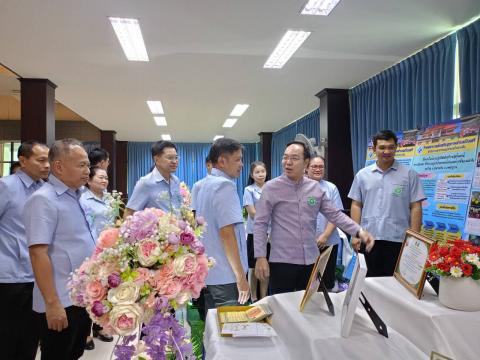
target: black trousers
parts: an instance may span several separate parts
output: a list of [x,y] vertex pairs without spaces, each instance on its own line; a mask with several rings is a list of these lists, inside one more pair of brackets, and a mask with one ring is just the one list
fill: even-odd
[[239,305],[238,300],[239,295],[237,285],[236,283],[229,283],[231,284],[215,285],[207,285],[207,287],[203,289],[204,290],[204,298],[205,316],[209,309],[214,309],[220,306],[235,306]]
[[401,242],[397,242],[382,240],[376,240],[372,250],[368,253],[364,251],[366,263],[368,268],[367,273],[367,277],[372,277],[393,276],[398,256],[399,256],[402,244]]
[[35,324],[35,314],[32,310],[32,300],[33,282],[27,283],[0,283],[0,348],[1,353],[0,357],[3,359],[34,360],[38,345],[38,333]]
[[272,295],[282,293],[304,290],[307,286],[310,275],[313,268],[314,264],[308,265],[301,265],[285,263],[270,263],[270,287]]
[[338,245],[334,245],[333,247],[324,272],[322,278],[326,287],[328,290],[332,289],[335,285],[335,281],[336,275],[335,273],[336,269],[336,263],[338,251]]
[[92,323],[85,309],[76,306],[65,307],[68,321],[68,327],[60,332],[48,329],[45,313],[37,313],[37,325],[39,329],[40,336],[41,356],[41,360],[75,360],[79,358],[83,355],[86,343],[86,339],[90,332]]

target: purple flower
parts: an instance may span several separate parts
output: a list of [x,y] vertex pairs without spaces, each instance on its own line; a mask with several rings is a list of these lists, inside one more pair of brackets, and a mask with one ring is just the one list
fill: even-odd
[[168,241],[169,243],[174,245],[179,243],[179,239],[178,235],[174,233],[170,233],[170,235],[168,237]]
[[100,317],[105,314],[105,308],[102,302],[98,301],[94,301],[94,302],[91,309],[92,312],[95,316]]
[[200,226],[205,224],[205,220],[203,216],[200,216],[196,217],[197,224],[200,225]]
[[179,228],[183,230],[185,230],[186,226],[187,228],[187,224],[186,222],[182,220],[178,220],[178,224],[177,222]]
[[190,246],[191,246],[192,250],[197,254],[200,255],[204,254],[205,250],[204,245],[199,241],[196,240],[192,242]]
[[158,219],[163,213],[161,210],[148,208],[142,211],[136,212],[129,218],[125,222],[121,227],[121,234],[128,234],[127,242],[132,243],[143,239],[148,238],[157,233],[158,227]]
[[180,236],[180,240],[181,244],[185,245],[189,245],[190,244],[195,240],[195,236],[192,234],[188,232],[182,232]]
[[119,274],[117,273],[113,273],[108,276],[108,284],[111,288],[115,288],[119,286],[121,282],[121,278]]
[[167,297],[163,296],[157,298],[155,308],[157,309],[155,310],[161,311],[169,308],[169,301]]

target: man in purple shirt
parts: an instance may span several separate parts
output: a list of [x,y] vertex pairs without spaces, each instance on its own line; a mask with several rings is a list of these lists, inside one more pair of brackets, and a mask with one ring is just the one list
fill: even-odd
[[[270,286],[273,294],[301,290],[305,289],[315,261],[319,254],[316,239],[316,228],[317,216],[320,211],[329,221],[351,235],[356,236],[365,242],[369,251],[374,244],[374,238],[335,206],[328,198],[317,182],[304,176],[311,155],[303,143],[294,141],[287,145],[282,160],[283,174],[265,184],[260,199],[257,204],[254,228],[254,249],[256,260],[256,266],[255,271],[258,278],[263,279],[270,277]],[[271,223],[271,242],[270,265],[266,260],[267,230]]]

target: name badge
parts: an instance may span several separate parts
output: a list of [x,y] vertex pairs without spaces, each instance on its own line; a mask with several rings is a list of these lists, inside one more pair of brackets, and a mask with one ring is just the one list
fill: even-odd
[[401,196],[404,190],[405,186],[403,185],[394,185],[394,187],[392,193],[393,196],[397,196],[397,197]]
[[317,203],[317,201],[315,197],[308,197],[307,202],[308,205],[311,206],[315,206]]

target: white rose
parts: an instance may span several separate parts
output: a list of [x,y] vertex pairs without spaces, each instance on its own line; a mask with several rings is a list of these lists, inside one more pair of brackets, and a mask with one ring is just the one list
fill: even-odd
[[134,304],[137,300],[139,296],[140,288],[136,283],[129,281],[128,282],[124,282],[120,284],[117,288],[110,289],[107,298],[112,304],[119,305]]
[[196,255],[192,254],[186,254],[176,258],[173,262],[173,271],[174,275],[180,277],[184,277],[194,273],[197,268],[197,264]]
[[158,242],[153,240],[146,240],[139,243],[137,247],[137,256],[140,264],[145,267],[149,267],[155,264],[158,260],[161,253],[160,247]]
[[136,332],[138,328],[142,321],[142,315],[143,315],[141,307],[137,304],[129,304],[125,305],[117,305],[113,307],[109,314],[110,322],[111,326],[118,335],[123,336],[130,335]]

